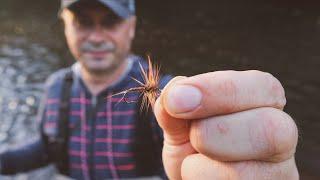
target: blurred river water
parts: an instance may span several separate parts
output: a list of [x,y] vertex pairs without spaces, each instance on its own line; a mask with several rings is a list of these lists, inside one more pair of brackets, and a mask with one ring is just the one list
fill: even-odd
[[[54,69],[58,67],[58,56],[51,52],[48,48],[38,44],[30,42],[25,38],[21,37],[10,37],[6,43],[3,39],[0,45],[0,119],[0,152],[10,149],[18,148],[18,147],[31,142],[39,136],[39,123],[36,118],[38,106],[43,93],[43,83],[48,75],[54,71]],[[15,179],[19,180],[26,179],[47,179],[55,174],[52,167],[50,167],[45,169],[27,174],[23,174],[12,177],[0,177],[2,179]]]

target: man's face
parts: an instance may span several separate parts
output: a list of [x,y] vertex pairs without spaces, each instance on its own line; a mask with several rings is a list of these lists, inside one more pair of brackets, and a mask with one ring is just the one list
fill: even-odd
[[127,19],[122,19],[116,15],[107,8],[101,5],[95,4],[82,6],[72,10],[66,9],[62,12],[62,16],[65,26],[65,34],[67,42],[71,52],[77,61],[79,61],[88,72],[98,74],[106,74],[114,72],[125,60],[130,50],[132,41],[135,34],[135,30],[136,18],[133,16]]

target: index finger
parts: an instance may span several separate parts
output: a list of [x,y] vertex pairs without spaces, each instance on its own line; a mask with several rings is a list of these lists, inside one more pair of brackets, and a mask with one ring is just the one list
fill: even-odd
[[161,101],[165,109],[172,117],[180,119],[196,119],[209,117],[213,116],[233,113],[255,108],[264,107],[271,107],[281,109],[285,106],[286,102],[285,93],[281,83],[273,76],[271,74],[259,71],[217,71],[182,79],[169,84],[164,90],[161,95]]

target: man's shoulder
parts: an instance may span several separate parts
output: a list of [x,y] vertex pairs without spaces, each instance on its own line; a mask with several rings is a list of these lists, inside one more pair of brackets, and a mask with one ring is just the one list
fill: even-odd
[[56,71],[50,75],[47,79],[45,85],[46,83],[46,87],[50,87],[54,86],[61,85],[64,80],[65,76],[69,73],[73,71],[72,70],[70,67],[66,67],[68,68],[63,68]]

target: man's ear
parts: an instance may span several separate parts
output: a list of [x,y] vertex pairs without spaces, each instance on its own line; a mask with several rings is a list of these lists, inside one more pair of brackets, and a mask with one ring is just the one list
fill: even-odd
[[132,18],[131,16],[129,20],[130,22],[130,29],[129,36],[132,40],[135,36],[136,28],[136,23],[137,19],[136,21],[136,16],[132,16]]
[[65,20],[67,12],[66,8],[65,10],[64,8],[62,11],[61,9],[61,13],[60,11],[58,17],[62,25],[62,26],[64,30],[65,24]]

